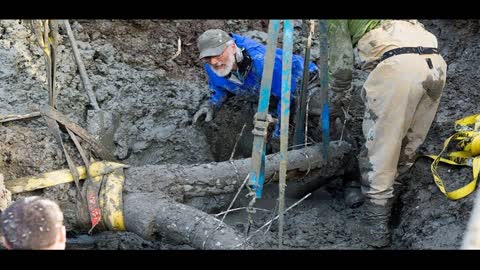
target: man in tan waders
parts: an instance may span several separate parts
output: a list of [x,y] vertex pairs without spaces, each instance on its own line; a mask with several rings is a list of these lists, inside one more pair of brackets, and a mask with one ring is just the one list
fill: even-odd
[[390,232],[389,223],[394,195],[394,179],[413,165],[416,150],[423,142],[435,116],[445,84],[447,65],[438,51],[436,37],[424,29],[423,25],[415,20],[406,21],[390,20],[332,20],[328,22],[330,84],[332,107],[352,86],[353,48],[357,47],[361,62],[365,62],[362,68],[371,71],[363,87],[361,94],[366,106],[362,127],[365,141],[358,158],[361,177],[361,190],[366,199],[360,209],[362,213],[358,236],[367,244],[377,247],[384,247],[390,245]]

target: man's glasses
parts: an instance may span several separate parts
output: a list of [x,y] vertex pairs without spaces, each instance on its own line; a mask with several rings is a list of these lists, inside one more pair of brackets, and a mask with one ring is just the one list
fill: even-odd
[[205,63],[209,63],[211,59],[216,57],[220,57],[224,55],[228,47],[228,45],[222,52],[221,54],[214,56],[207,56],[202,58],[201,60]]

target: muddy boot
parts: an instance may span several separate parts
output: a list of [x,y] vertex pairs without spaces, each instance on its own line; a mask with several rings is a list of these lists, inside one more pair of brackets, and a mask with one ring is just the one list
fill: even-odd
[[365,199],[363,194],[361,191],[360,183],[356,181],[347,180],[345,181],[344,182],[344,200],[346,205],[350,208],[356,208],[360,206],[364,203]]
[[389,227],[389,223],[391,214],[391,207],[392,203],[390,199],[385,204],[377,204],[368,199],[367,199],[362,207],[362,216],[360,222],[360,226],[358,234],[358,238],[359,236],[363,242],[371,246],[378,247],[388,247],[391,243],[391,232]]

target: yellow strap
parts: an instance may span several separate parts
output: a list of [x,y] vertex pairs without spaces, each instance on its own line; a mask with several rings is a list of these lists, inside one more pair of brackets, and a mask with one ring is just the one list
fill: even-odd
[[[457,200],[462,198],[468,195],[474,191],[478,177],[478,175],[480,168],[480,157],[475,157],[472,159],[471,153],[464,151],[459,151],[450,153],[448,159],[441,157],[443,153],[446,149],[450,141],[459,137],[459,135],[463,135],[458,133],[451,136],[444,142],[444,146],[442,150],[439,155],[427,155],[427,157],[434,159],[433,163],[431,165],[431,169],[435,183],[442,193],[449,199],[453,200]],[[472,160],[473,176],[473,180],[466,185],[460,188],[450,192],[447,192],[440,176],[437,171],[438,163],[443,162],[452,165],[468,165],[468,160]]]
[[[467,165],[460,162],[458,161],[440,157],[440,162],[446,163],[452,165],[462,166]],[[432,158],[434,160],[438,158],[438,156],[436,155],[426,155],[426,157]]]
[[[19,178],[4,182],[6,187],[13,194],[45,188],[75,181],[69,169],[63,169],[44,173],[34,177],[29,177]],[[89,176],[94,177],[111,173],[115,169],[128,167],[127,165],[119,163],[104,161],[91,163],[89,170]],[[77,169],[79,175],[79,179],[86,179],[87,175],[86,170],[84,166],[79,166]]]
[[441,188],[440,185],[443,185],[442,181],[439,176],[434,174],[434,178],[435,182],[440,189],[446,196],[449,199],[453,200],[457,200],[465,197],[472,193],[475,189],[478,177],[478,175],[480,167],[480,158],[476,157],[478,158],[474,158],[472,163],[473,165],[473,180],[466,185],[460,188],[450,192],[446,192],[444,187]]
[[[444,193],[448,199],[456,200],[465,197],[474,191],[478,177],[480,166],[480,114],[474,114],[455,121],[455,129],[456,133],[445,140],[442,150],[439,155],[425,155],[434,160],[431,165],[431,169],[435,183],[443,194]],[[440,162],[446,163],[451,165],[460,166],[472,166],[473,177],[472,181],[460,188],[450,192],[447,192],[440,176],[437,171],[437,167]],[[443,158],[442,155],[452,139],[458,141],[457,147],[463,150],[449,153],[447,158]]]
[[122,196],[123,192],[123,184],[125,179],[123,170],[122,168],[116,169],[109,174],[108,173],[107,179],[100,191],[99,198],[100,208],[102,209],[102,213],[103,221],[106,225],[108,229],[116,231],[125,231],[126,229],[124,220],[123,207],[123,200]]
[[[455,121],[455,130],[461,130],[464,128],[468,127],[470,125],[474,125],[477,120],[478,122],[477,117],[480,117],[480,114],[474,114]],[[479,129],[474,129],[477,130]]]

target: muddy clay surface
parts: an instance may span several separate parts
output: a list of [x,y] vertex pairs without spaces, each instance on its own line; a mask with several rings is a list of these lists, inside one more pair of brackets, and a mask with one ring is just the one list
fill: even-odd
[[[117,159],[132,166],[151,164],[192,164],[228,160],[238,139],[234,158],[250,157],[251,151],[251,120],[256,109],[256,102],[244,97],[230,99],[216,115],[212,123],[191,124],[192,116],[209,94],[201,64],[197,59],[196,36],[210,28],[220,28],[249,36],[265,42],[268,21],[221,20],[71,20],[71,24],[100,107],[114,113],[118,125],[113,138],[113,153]],[[405,179],[400,199],[394,209],[392,249],[452,249],[459,248],[471,209],[474,196],[451,202],[435,186],[430,170],[430,159],[419,159]],[[448,65],[447,82],[438,112],[428,136],[419,152],[426,154],[439,153],[444,140],[453,133],[453,120],[478,112],[476,105],[480,99],[477,89],[480,74],[477,67],[480,62],[480,21],[434,20],[422,20],[425,26],[437,36],[440,50]],[[283,237],[285,249],[366,249],[352,231],[357,222],[358,211],[345,207],[341,179],[334,179],[286,214]],[[21,114],[34,111],[47,103],[45,69],[43,56],[26,24],[17,20],[1,20],[0,25],[0,114]],[[59,149],[44,120],[38,118],[0,124],[0,172],[4,174],[6,181],[67,167],[64,157],[58,155]],[[81,83],[66,32],[60,28],[62,39],[58,54],[57,83],[58,94],[57,109],[84,128],[88,126],[90,104]],[[167,239],[151,242],[129,232],[101,232],[88,236],[75,229],[75,213],[66,211],[65,215],[70,249],[193,249],[187,245],[171,243]],[[357,146],[363,143],[361,133],[362,105],[358,94],[368,74],[359,70],[360,64],[357,60],[354,78],[355,88],[338,104],[348,111],[347,127],[343,136]],[[276,205],[278,185],[274,181],[265,185],[264,198],[256,201],[255,207],[264,209],[252,215],[253,223],[250,234],[271,219]],[[14,197],[36,194],[55,199],[65,209],[74,202],[76,191],[71,183],[42,190],[18,195]],[[274,222],[271,226],[255,234],[250,241],[254,247],[264,249],[278,248],[278,223]],[[442,168],[439,173],[451,181],[446,182],[447,190],[457,188],[471,180],[471,169]],[[241,233],[246,231],[247,213],[242,210],[229,214],[225,221]],[[296,21],[295,52],[303,55],[301,46],[305,45],[307,25]],[[67,149],[74,156],[76,164],[81,164],[80,156],[65,135]],[[245,207],[248,202],[243,191],[233,208]],[[313,41],[312,58],[318,60],[318,38]],[[177,58],[170,60],[177,51],[178,37],[182,42],[181,53]],[[299,198],[287,198],[287,207],[296,202]],[[193,203],[200,208],[212,199]],[[239,136],[244,125],[245,131]]]

